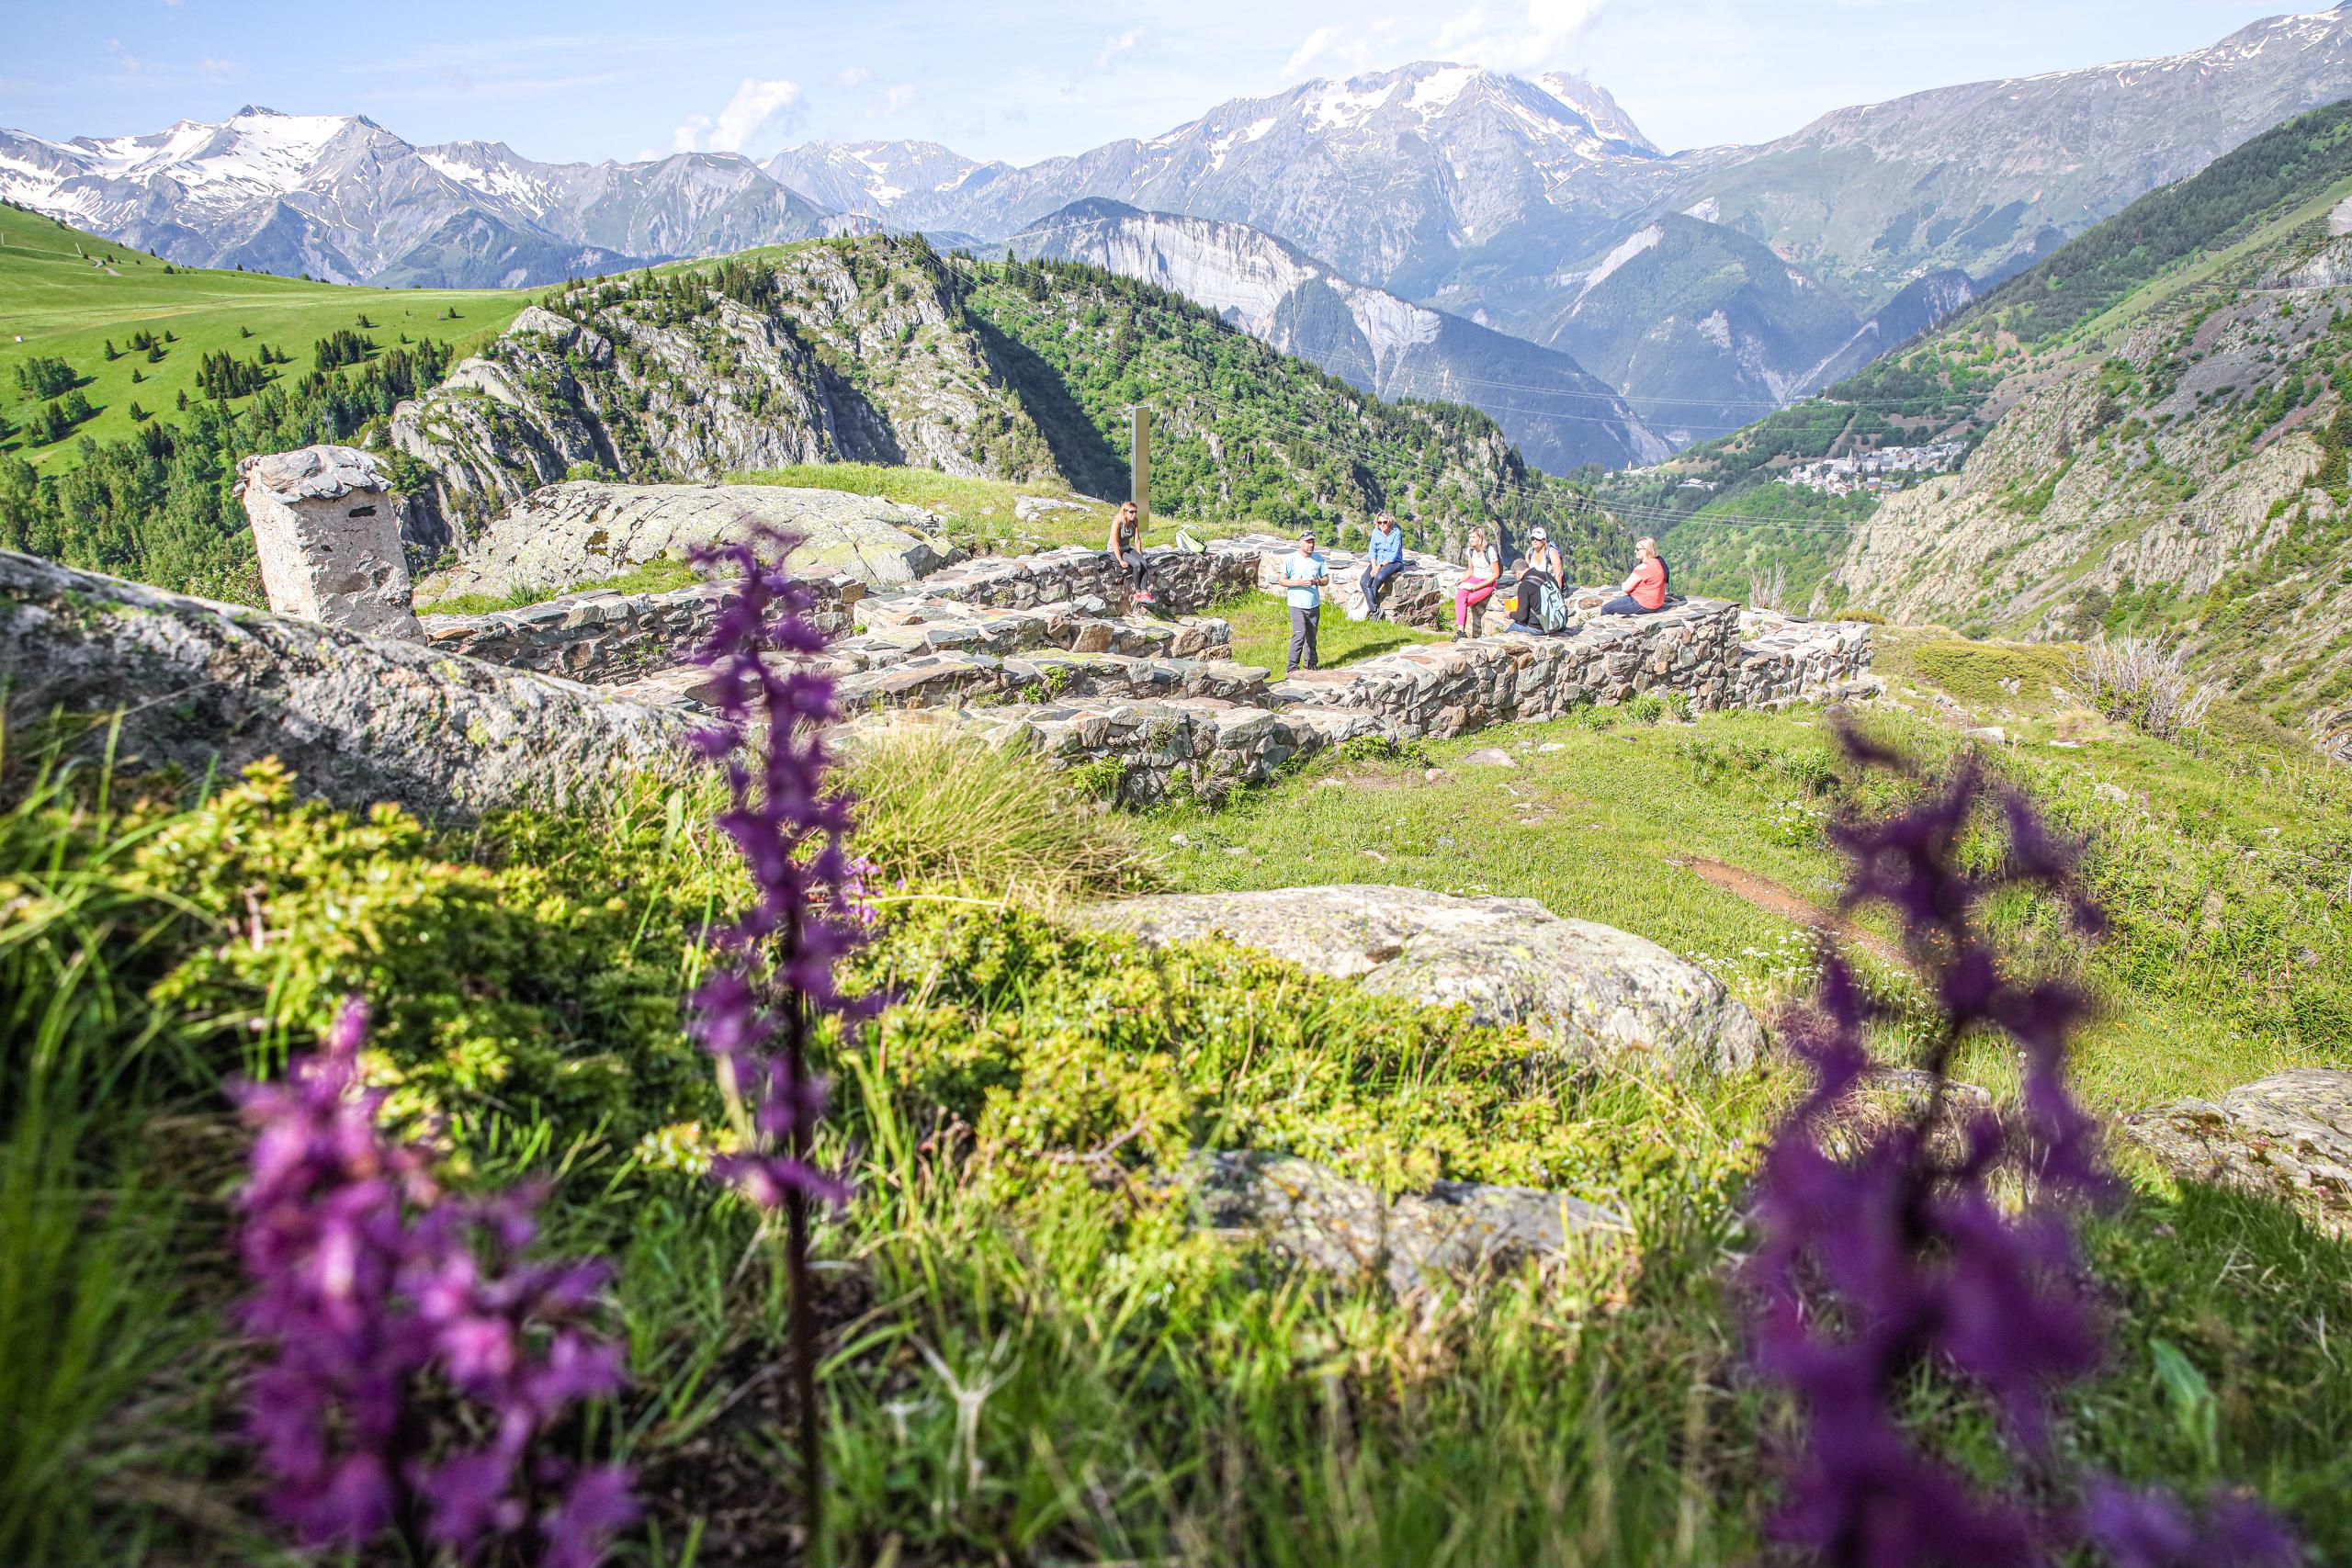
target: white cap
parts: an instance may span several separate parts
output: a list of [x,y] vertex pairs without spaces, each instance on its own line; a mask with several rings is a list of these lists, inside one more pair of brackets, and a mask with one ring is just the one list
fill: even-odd
[[1532,534],[1532,539],[1539,542],[1547,541],[1548,537],[1546,531],[1541,527],[1536,527]]

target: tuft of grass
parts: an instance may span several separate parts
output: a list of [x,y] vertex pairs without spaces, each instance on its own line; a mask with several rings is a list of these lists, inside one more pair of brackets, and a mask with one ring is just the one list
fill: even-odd
[[952,734],[908,724],[888,728],[861,739],[848,760],[848,783],[859,800],[854,849],[878,864],[886,886],[902,881],[912,889],[1053,907],[1069,900],[1150,886],[1159,880],[1156,860],[1146,852],[1132,819],[1114,814],[1032,758]]
[[627,594],[659,593],[690,586],[703,580],[695,568],[684,558],[665,557],[650,560],[606,580],[561,589],[531,585],[519,586],[503,594],[471,592],[417,602],[413,607],[418,615],[476,615],[527,607],[557,599],[597,592],[610,592]]

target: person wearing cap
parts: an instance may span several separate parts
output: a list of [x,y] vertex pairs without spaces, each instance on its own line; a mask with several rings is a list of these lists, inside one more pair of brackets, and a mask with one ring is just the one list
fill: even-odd
[[1402,535],[1394,516],[1383,511],[1376,517],[1366,546],[1364,569],[1360,580],[1363,620],[1378,614],[1380,592],[1403,568]]
[[1563,556],[1549,540],[1547,531],[1540,526],[1532,529],[1527,570],[1547,573],[1564,589],[1566,581]]
[[1300,531],[1296,550],[1283,561],[1279,584],[1286,590],[1292,634],[1285,659],[1284,679],[1299,668],[1318,669],[1317,634],[1319,629],[1320,592],[1329,576],[1327,562],[1317,550],[1315,532],[1310,528]]

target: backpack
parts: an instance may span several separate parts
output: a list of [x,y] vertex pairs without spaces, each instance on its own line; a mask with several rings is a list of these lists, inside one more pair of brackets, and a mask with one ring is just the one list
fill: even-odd
[[1548,574],[1531,572],[1521,580],[1519,606],[1516,613],[1516,621],[1542,633],[1552,634],[1564,631],[1569,624],[1569,618],[1564,596],[1558,585]]

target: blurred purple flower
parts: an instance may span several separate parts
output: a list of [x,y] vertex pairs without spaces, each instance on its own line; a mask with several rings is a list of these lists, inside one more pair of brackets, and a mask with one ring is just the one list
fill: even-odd
[[[495,1539],[557,1562],[555,1537],[582,1486],[597,1488],[588,1517],[608,1523],[592,1540],[573,1528],[567,1562],[591,1562],[634,1513],[605,1472],[580,1472],[537,1450],[545,1433],[578,1402],[613,1393],[623,1382],[619,1353],[573,1324],[605,1282],[602,1265],[529,1260],[537,1191],[460,1200],[439,1188],[424,1151],[386,1139],[378,1122],[384,1094],[360,1087],[357,1060],[368,1013],[356,998],[346,1003],[318,1054],[295,1059],[284,1079],[238,1090],[243,1116],[255,1130],[239,1242],[254,1291],[243,1308],[245,1325],[269,1349],[252,1383],[247,1428],[273,1481],[268,1506],[309,1546],[360,1547],[390,1529],[420,1561],[429,1544],[469,1555]],[[451,1452],[428,1412],[435,1381],[480,1408],[489,1440]]]
[[[2098,1156],[2096,1123],[2066,1089],[2067,1047],[2088,1003],[2071,984],[2007,973],[1977,915],[1988,897],[2009,887],[2032,886],[2063,899],[2086,934],[2105,929],[2073,877],[2075,850],[2050,834],[2021,794],[1989,784],[1973,758],[1908,807],[1877,820],[1843,819],[1829,830],[1851,863],[1843,908],[1884,903],[1939,1014],[1925,1065],[1932,1086],[1918,1110],[1840,1157],[1821,1138],[1825,1120],[1871,1075],[1867,1032],[1884,1014],[1838,953],[1827,953],[1815,1001],[1784,1020],[1783,1038],[1813,1071],[1813,1088],[1768,1149],[1756,1207],[1762,1240],[1751,1268],[1759,1300],[1751,1332],[1760,1371],[1794,1392],[1805,1420],[1776,1533],[1837,1568],[2041,1563],[2092,1544],[2120,1568],[2251,1568],[2292,1560],[2291,1537],[2257,1505],[2217,1503],[2200,1526],[2168,1495],[2131,1493],[2098,1478],[2076,1482],[2090,1500],[2077,1514],[1984,1491],[1912,1442],[1899,1418],[1904,1388],[1923,1366],[1963,1375],[1990,1395],[2021,1451],[2052,1477],[2059,1461],[2049,1435],[2051,1393],[2096,1367],[2103,1340],[2073,1235],[2074,1213],[2115,1190]],[[2007,1035],[2024,1057],[2022,1115],[2013,1127],[1989,1112],[1956,1117],[1948,1077],[1961,1045],[1976,1035]],[[1972,873],[1963,849],[1968,833],[1987,824],[1989,801],[2006,830],[2007,854],[1994,870]],[[1844,743],[1854,763],[1905,771],[1902,758],[1849,730]],[[2013,1181],[2023,1199],[2011,1210],[1995,1197],[1996,1179]]]
[[880,998],[843,997],[835,979],[836,964],[863,942],[874,919],[871,864],[846,852],[852,801],[831,782],[826,729],[838,719],[832,677],[807,662],[828,640],[812,618],[817,591],[785,570],[795,538],[758,525],[735,543],[696,550],[697,565],[730,569],[737,581],[696,660],[713,671],[710,691],[720,722],[693,738],[696,752],[725,769],[730,800],[716,823],[735,843],[750,872],[755,902],[718,932],[712,975],[694,994],[695,1034],[716,1057],[741,1147],[713,1162],[712,1175],[765,1211],[783,1210],[803,1503],[812,1540],[821,1533],[822,1476],[816,1387],[816,1328],[808,1258],[811,1206],[847,1202],[846,1182],[813,1162],[812,1148],[826,1102],[826,1087],[809,1065],[809,1038],[818,1016],[829,1013],[847,1022],[871,1014]]

